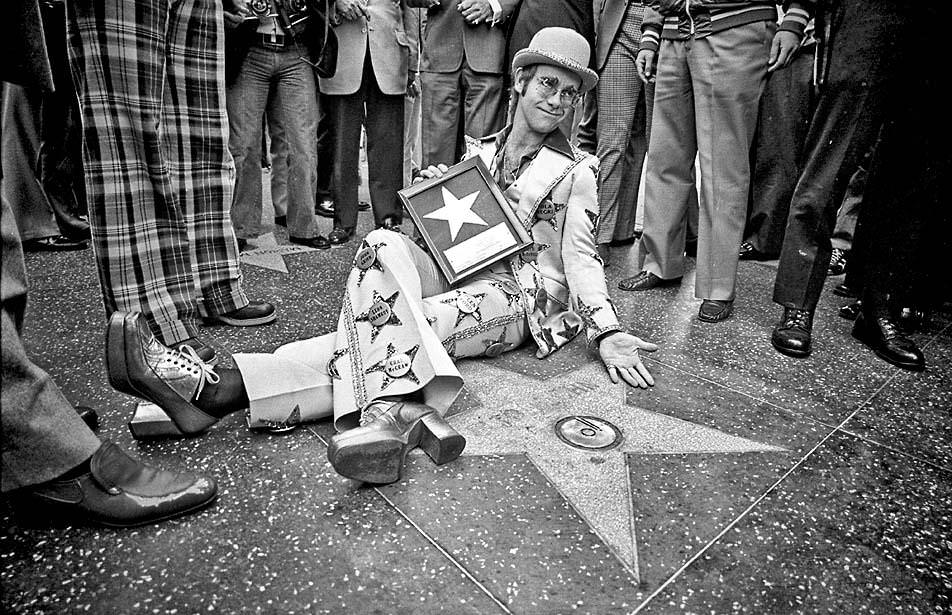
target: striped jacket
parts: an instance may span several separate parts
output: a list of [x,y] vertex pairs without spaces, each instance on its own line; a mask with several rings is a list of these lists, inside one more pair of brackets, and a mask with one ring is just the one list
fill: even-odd
[[760,21],[777,21],[776,5],[783,5],[785,13],[779,29],[795,33],[802,39],[815,2],[811,0],[788,0],[782,1],[764,0],[645,0],[647,9],[643,23],[640,49],[657,50],[661,39],[674,40],[685,40],[689,38],[700,38],[735,27]]

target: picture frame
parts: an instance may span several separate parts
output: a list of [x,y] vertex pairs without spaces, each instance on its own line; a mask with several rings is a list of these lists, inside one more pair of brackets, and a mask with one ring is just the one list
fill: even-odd
[[442,177],[428,179],[399,191],[398,195],[409,213],[427,247],[449,283],[453,285],[528,247],[533,242],[480,157],[472,157],[449,168]]

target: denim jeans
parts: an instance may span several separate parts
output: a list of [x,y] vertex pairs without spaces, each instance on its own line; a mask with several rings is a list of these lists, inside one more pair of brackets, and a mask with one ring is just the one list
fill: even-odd
[[236,235],[240,238],[252,238],[259,235],[262,215],[261,176],[259,164],[250,164],[247,159],[260,160],[262,119],[266,109],[274,110],[274,117],[269,119],[283,126],[288,149],[287,205],[288,227],[291,236],[310,239],[318,234],[314,211],[316,188],[317,151],[315,137],[318,118],[317,88],[312,68],[300,59],[300,54],[294,47],[281,51],[274,51],[255,45],[248,52],[239,75],[228,90],[227,105],[230,124],[230,147],[237,171],[234,201],[231,213]]

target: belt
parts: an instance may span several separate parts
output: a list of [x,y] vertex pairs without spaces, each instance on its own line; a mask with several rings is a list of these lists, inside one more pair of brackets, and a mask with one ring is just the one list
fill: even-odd
[[272,34],[256,33],[255,43],[260,46],[270,50],[283,50],[289,48],[293,42],[290,36],[282,34]]

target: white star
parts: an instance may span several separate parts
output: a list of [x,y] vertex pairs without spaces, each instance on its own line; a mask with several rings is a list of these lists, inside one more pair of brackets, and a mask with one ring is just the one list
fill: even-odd
[[258,237],[255,243],[256,247],[250,250],[246,250],[240,254],[240,262],[246,264],[269,269],[284,273],[289,273],[283,257],[287,255],[316,251],[316,249],[296,244],[279,245],[273,233],[268,233]]
[[471,209],[479,194],[479,190],[458,199],[445,187],[441,187],[444,206],[422,217],[426,218],[444,220],[448,223],[451,235],[451,240],[455,242],[457,236],[463,224],[468,223],[489,226],[484,220]]

